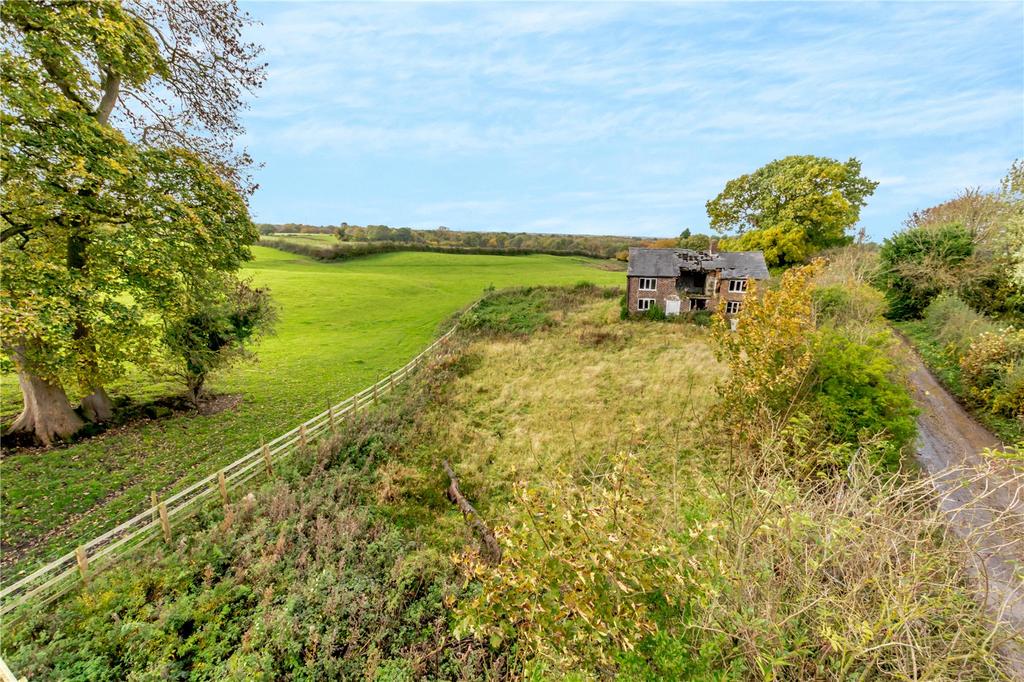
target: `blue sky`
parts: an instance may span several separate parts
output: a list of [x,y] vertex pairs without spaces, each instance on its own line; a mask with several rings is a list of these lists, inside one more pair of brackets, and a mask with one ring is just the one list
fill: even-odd
[[707,227],[704,205],[730,179],[786,154],[810,154],[861,159],[866,175],[881,182],[860,221],[876,240],[893,232],[910,211],[940,202],[965,186],[994,186],[1015,157],[1024,156],[1024,3],[748,3],[649,4],[585,3],[357,4],[320,2],[256,3],[242,4],[262,25],[251,36],[266,47],[269,79],[245,116],[248,132],[243,142],[265,167],[257,174],[261,186],[251,203],[256,221],[352,224],[666,236]]

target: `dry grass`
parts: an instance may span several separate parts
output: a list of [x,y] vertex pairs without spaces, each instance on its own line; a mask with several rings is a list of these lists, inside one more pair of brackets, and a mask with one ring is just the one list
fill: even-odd
[[[714,359],[704,330],[694,326],[618,321],[614,301],[598,301],[563,317],[562,324],[525,339],[479,339],[464,349],[469,359],[445,402],[425,418],[432,444],[422,457],[451,459],[476,506],[491,525],[523,523],[523,502],[512,493],[516,483],[573,495],[585,495],[589,485],[598,505],[603,481],[617,453],[627,452],[641,461],[651,483],[644,493],[649,520],[660,527],[666,560],[682,559],[691,575],[683,594],[667,595],[679,608],[660,615],[661,640],[670,664],[657,663],[659,652],[618,672],[647,679],[681,676],[793,680],[941,679],[978,680],[1009,679],[999,647],[1012,637],[1005,623],[993,624],[981,606],[976,535],[964,538],[950,531],[932,480],[879,476],[857,458],[843,476],[800,482],[767,449],[757,452],[730,448],[715,431],[707,412],[717,399],[715,385],[727,370]],[[1019,534],[1020,525],[1001,516],[997,523]],[[560,669],[553,653],[545,663],[549,674]],[[586,585],[559,584],[558,590],[585,590]],[[581,680],[603,675],[576,670]]]
[[[844,477],[798,487],[778,467],[742,461],[713,479],[704,478],[710,520],[698,530],[706,540],[700,563],[715,567],[713,585],[697,626],[709,633],[728,634],[736,645],[722,656],[723,666],[736,657],[768,678],[813,679],[991,680],[1012,678],[1008,659],[1021,655],[1021,636],[1008,614],[1023,607],[1020,580],[1001,583],[992,572],[998,568],[981,560],[997,542],[1024,543],[1022,518],[979,499],[969,513],[987,515],[991,522],[981,529],[952,528],[945,513],[954,494],[927,478],[881,477],[863,461],[854,461]],[[947,473],[967,488],[992,474],[983,469],[966,469]],[[980,607],[987,600],[1004,606],[997,624]],[[1024,488],[1024,475],[1018,474],[1008,485]]]
[[441,447],[482,499],[507,499],[510,482],[527,481],[542,485],[557,478],[555,471],[574,461],[572,475],[584,475],[610,452],[625,450],[656,450],[662,458],[666,450],[678,452],[698,443],[700,433],[688,425],[694,414],[699,416],[715,397],[714,385],[724,370],[711,354],[704,329],[689,325],[618,321],[618,302],[605,300],[590,304],[566,319],[564,325],[525,339],[490,339],[474,342],[466,350],[475,369],[455,382],[452,401],[437,417]]

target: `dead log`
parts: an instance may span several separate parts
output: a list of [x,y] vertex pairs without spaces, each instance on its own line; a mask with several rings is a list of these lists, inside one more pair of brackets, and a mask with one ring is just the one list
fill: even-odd
[[467,500],[458,487],[458,479],[448,460],[442,460],[442,466],[450,481],[447,491],[447,497],[459,508],[468,524],[474,529],[479,536],[483,544],[485,558],[491,563],[499,563],[502,556],[501,548],[491,529],[481,520],[479,515],[471,503]]

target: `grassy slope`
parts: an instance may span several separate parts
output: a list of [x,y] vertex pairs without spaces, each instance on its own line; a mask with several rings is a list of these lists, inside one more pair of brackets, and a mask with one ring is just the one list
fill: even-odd
[[[214,392],[243,394],[244,402],[232,411],[210,416],[189,416],[142,423],[138,427],[84,441],[64,449],[17,453],[2,460],[5,581],[11,577],[10,561],[19,559],[18,571],[32,566],[35,561],[71,549],[75,540],[90,537],[142,508],[151,490],[171,491],[258,445],[260,437],[272,437],[403,364],[432,338],[439,323],[455,310],[476,299],[487,286],[577,283],[621,284],[622,274],[590,267],[599,261],[539,255],[514,257],[412,253],[383,254],[345,263],[326,264],[258,246],[247,272],[257,284],[270,287],[282,311],[277,334],[261,344],[258,363],[238,367],[212,382]],[[144,399],[179,391],[178,387],[139,376],[112,387],[112,393]],[[6,422],[18,406],[16,382],[5,376],[2,395]],[[10,547],[25,547],[25,553],[7,551]]]
[[[458,374],[440,402],[419,406],[413,425],[341,449],[352,461],[330,471],[268,485],[227,532],[212,528],[166,559],[152,558],[111,571],[88,590],[86,596],[35,620],[45,626],[12,630],[4,654],[19,674],[56,675],[82,680],[118,662],[128,665],[113,674],[124,675],[132,668],[220,678],[233,669],[240,680],[262,673],[276,680],[291,674],[407,679],[432,674],[445,678],[480,679],[487,665],[479,645],[451,638],[440,598],[465,592],[448,557],[476,541],[458,510],[443,496],[447,480],[439,467],[440,459],[450,459],[462,478],[462,487],[490,523],[501,524],[511,511],[509,494],[514,481],[553,482],[563,475],[594,476],[611,450],[629,450],[643,457],[666,491],[656,497],[669,506],[699,504],[685,472],[707,463],[694,446],[702,436],[691,426],[714,395],[713,385],[723,371],[711,354],[702,327],[619,320],[617,300],[594,301],[560,325],[525,338],[486,338],[469,343],[458,365]],[[109,628],[109,611],[116,610],[129,627]],[[364,466],[366,451],[376,453],[376,468]],[[357,648],[340,645],[346,638],[358,638]],[[145,603],[137,598],[142,592],[158,595]],[[395,438],[387,453],[379,441]],[[149,633],[146,639],[130,635],[137,629]],[[195,625],[183,635],[180,622]],[[210,523],[219,523],[220,511],[214,511]]]

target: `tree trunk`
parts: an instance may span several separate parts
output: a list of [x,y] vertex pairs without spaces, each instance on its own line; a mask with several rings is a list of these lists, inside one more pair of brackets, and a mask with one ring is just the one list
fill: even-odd
[[92,393],[81,400],[81,408],[86,419],[91,422],[98,423],[105,422],[111,420],[113,416],[113,407],[112,402],[104,388],[101,385],[93,388]]
[[7,433],[31,433],[42,445],[51,446],[56,439],[67,439],[84,426],[84,422],[73,410],[62,387],[18,367],[19,382],[23,397],[23,410]]

